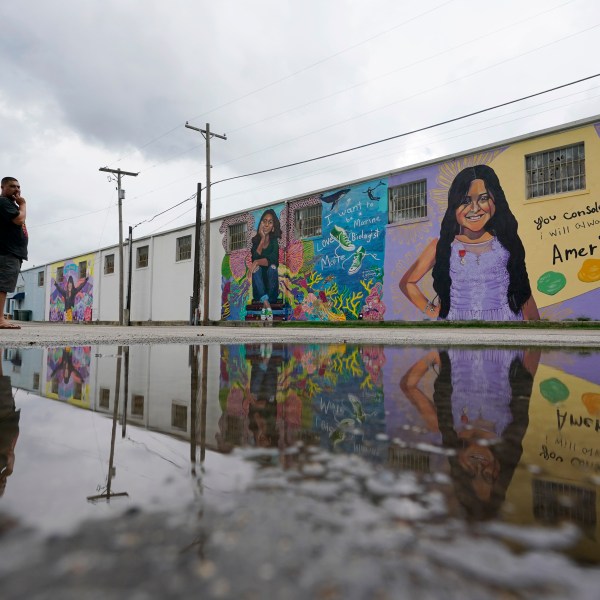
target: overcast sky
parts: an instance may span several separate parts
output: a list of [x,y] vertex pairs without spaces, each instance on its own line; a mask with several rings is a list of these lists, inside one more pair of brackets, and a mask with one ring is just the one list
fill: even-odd
[[[123,205],[124,238],[128,227],[146,220],[134,230],[134,238],[192,223],[195,204],[192,200],[150,221],[154,215],[190,197],[206,179],[204,138],[185,123],[227,135],[227,141],[214,138],[211,145],[212,181],[303,160],[423,127],[592,75],[600,71],[600,3],[596,0],[541,0],[489,2],[478,0],[302,0],[17,0],[4,0],[0,5],[0,71],[3,83],[0,89],[1,174],[18,177],[29,206],[30,260],[24,268],[74,256],[118,242],[117,185],[98,169],[105,166],[139,173],[139,177],[123,177],[126,196]],[[600,77],[540,97],[421,133],[309,164],[212,186],[211,216],[217,216],[502,140],[600,113]]]

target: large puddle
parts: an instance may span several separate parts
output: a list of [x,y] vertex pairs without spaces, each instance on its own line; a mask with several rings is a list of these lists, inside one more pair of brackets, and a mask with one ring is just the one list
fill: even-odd
[[276,498],[286,486],[327,499],[333,512],[347,489],[375,509],[384,509],[394,522],[431,524],[451,532],[454,523],[479,527],[477,534],[501,539],[515,552],[538,547],[551,548],[581,565],[600,563],[598,487],[600,480],[600,353],[588,351],[470,348],[443,349],[358,345],[252,345],[221,345],[93,346],[2,350],[0,445],[1,486],[0,513],[14,522],[47,533],[72,531],[86,518],[114,516],[133,506],[176,513],[197,500],[222,508],[251,488],[263,489]]

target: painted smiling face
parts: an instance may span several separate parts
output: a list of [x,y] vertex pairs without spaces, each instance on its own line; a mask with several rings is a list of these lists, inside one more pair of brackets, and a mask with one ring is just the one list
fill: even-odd
[[263,218],[261,222],[261,227],[263,234],[267,234],[272,232],[274,227],[274,222],[273,218],[270,214],[266,214]]
[[489,222],[495,212],[495,206],[493,197],[488,191],[482,179],[476,179],[471,182],[469,189],[462,202],[456,210],[456,219],[463,231],[479,234],[483,234],[485,224]]

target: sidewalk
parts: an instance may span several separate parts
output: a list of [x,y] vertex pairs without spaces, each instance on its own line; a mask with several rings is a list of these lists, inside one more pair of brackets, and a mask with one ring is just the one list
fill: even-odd
[[98,344],[114,344],[121,345],[178,343],[195,344],[227,344],[261,342],[268,341],[274,343],[358,343],[367,344],[444,346],[467,345],[575,347],[600,348],[600,329],[544,329],[482,328],[384,327],[380,328],[370,327],[318,327],[312,328],[289,325],[273,327],[249,326],[132,326],[88,325],[53,323],[20,322],[21,330],[0,330],[0,345],[7,347]]

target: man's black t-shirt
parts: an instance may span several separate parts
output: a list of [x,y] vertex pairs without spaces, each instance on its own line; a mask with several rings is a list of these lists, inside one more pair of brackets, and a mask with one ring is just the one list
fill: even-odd
[[0,196],[0,254],[11,254],[23,260],[27,260],[27,250],[28,240],[27,231],[24,225],[17,225],[12,222],[19,214],[19,208],[12,199],[4,196]]

